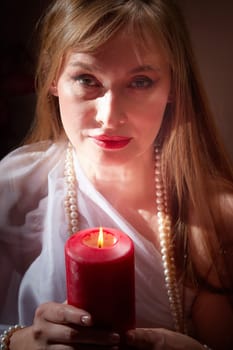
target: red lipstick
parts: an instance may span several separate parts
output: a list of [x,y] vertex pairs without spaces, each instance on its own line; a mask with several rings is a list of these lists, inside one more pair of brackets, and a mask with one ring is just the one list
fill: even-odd
[[131,140],[131,138],[122,136],[114,136],[102,135],[98,135],[100,136],[96,136],[92,137],[92,138],[96,144],[102,148],[107,149],[119,149],[123,148],[128,145]]

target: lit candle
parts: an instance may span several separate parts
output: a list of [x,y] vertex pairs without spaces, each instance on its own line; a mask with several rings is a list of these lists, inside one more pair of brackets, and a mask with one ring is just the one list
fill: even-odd
[[121,332],[135,327],[135,292],[134,269],[134,248],[132,240],[125,234],[118,230],[110,228],[93,228],[81,231],[70,237],[65,246],[67,284],[67,303],[88,311],[92,315],[95,326]]

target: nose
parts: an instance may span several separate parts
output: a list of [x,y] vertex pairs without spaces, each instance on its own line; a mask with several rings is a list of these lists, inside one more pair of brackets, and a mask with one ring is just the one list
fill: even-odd
[[99,97],[97,102],[96,109],[96,121],[103,126],[107,128],[114,128],[125,123],[126,121],[126,115],[124,109],[124,105],[123,101],[124,97],[119,93],[118,95],[117,93],[110,90],[103,95],[103,96]]

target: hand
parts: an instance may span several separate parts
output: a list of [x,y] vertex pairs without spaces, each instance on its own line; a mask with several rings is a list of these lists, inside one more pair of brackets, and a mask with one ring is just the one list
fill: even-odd
[[33,325],[17,332],[12,335],[11,342],[11,349],[14,350],[22,349],[27,350],[41,349],[46,350],[83,350],[96,349],[101,345],[108,346],[110,348],[119,343],[120,339],[119,335],[111,332],[96,330],[92,327],[92,322],[91,315],[85,311],[66,304],[61,304],[50,302],[38,307],[35,314]]
[[146,328],[136,328],[138,329],[128,331],[126,335],[127,343],[130,347],[130,349],[135,349],[158,350],[176,350],[180,349],[185,350],[203,350],[203,346],[199,342],[192,338],[186,335],[165,329],[159,328],[152,329]]

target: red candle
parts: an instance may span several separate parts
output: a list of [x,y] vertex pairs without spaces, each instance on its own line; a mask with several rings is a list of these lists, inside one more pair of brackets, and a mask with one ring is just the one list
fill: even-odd
[[116,229],[108,228],[92,228],[78,232],[68,239],[65,247],[67,290],[67,299],[68,303],[82,309],[88,311],[92,315],[95,326],[108,329],[120,331],[125,331],[135,327],[135,292],[134,269],[134,248],[132,240],[125,234]]

